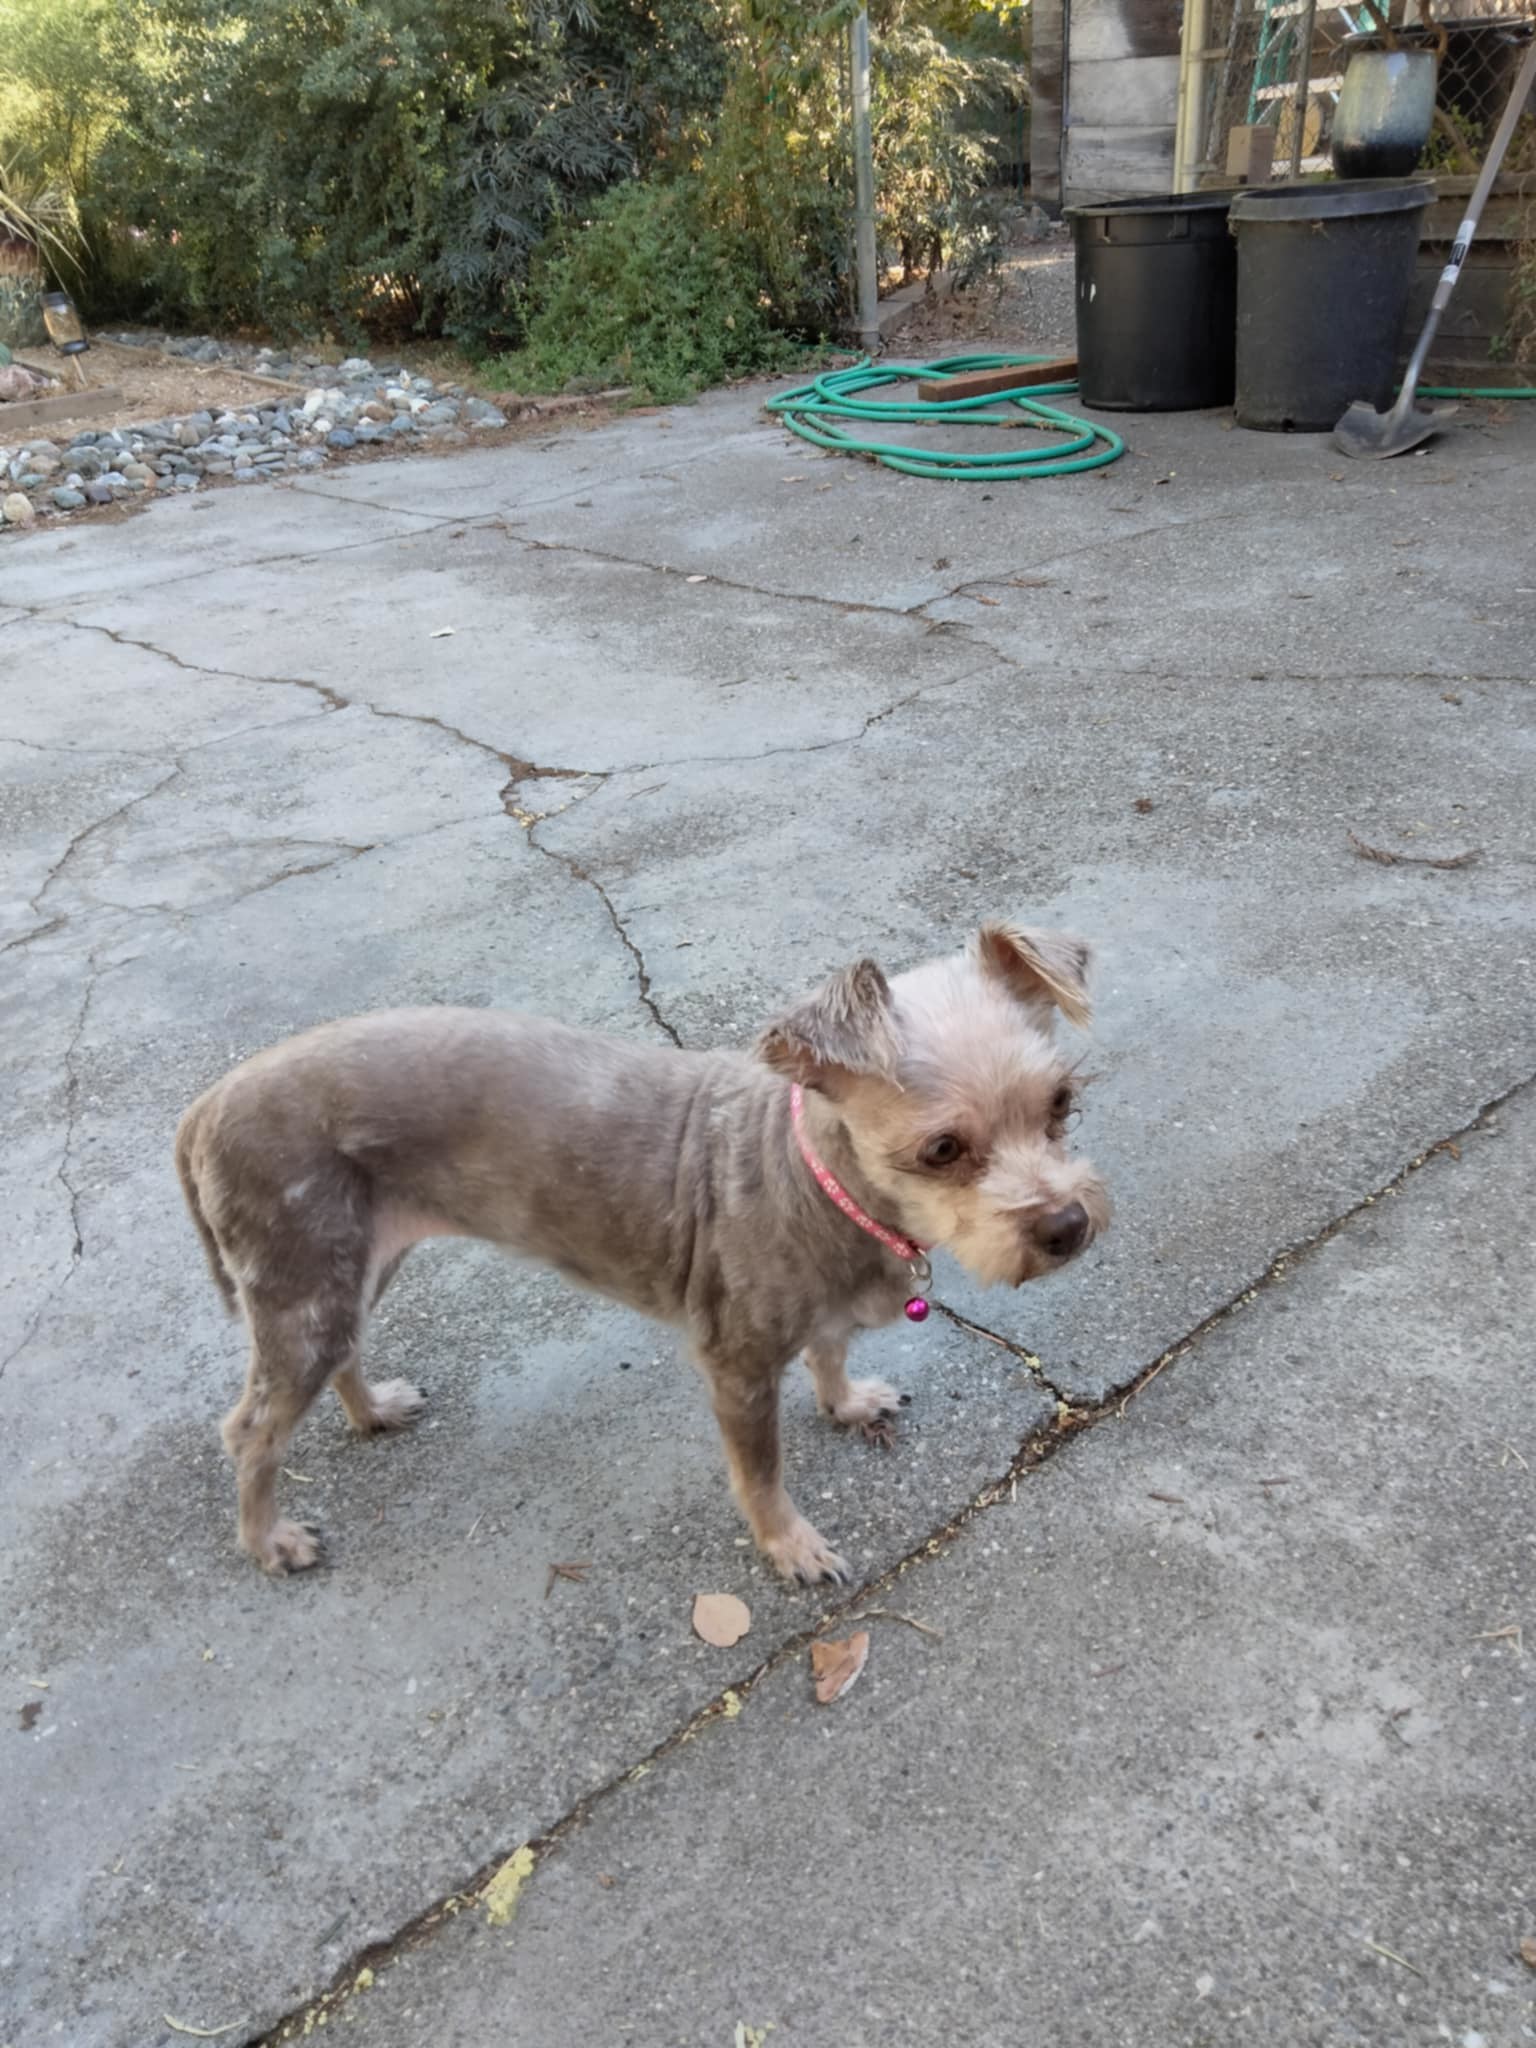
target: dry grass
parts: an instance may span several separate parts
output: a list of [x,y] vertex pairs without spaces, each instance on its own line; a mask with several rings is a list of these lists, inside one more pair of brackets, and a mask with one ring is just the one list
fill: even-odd
[[[121,394],[121,403],[111,409],[65,416],[16,429],[22,439],[45,435],[57,442],[79,430],[101,431],[182,416],[202,409],[216,411],[249,409],[259,403],[270,403],[287,388],[264,384],[221,365],[202,365],[99,341],[82,358],[91,391],[110,389]],[[36,368],[48,370],[63,380],[45,396],[68,395],[74,387],[63,364],[45,348],[21,351],[21,359]],[[0,404],[0,446],[7,442],[6,407]]]

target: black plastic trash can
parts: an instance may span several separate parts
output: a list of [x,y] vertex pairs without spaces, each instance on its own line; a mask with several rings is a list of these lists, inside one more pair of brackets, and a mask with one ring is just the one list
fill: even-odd
[[1433,180],[1357,180],[1252,188],[1234,197],[1229,222],[1238,249],[1235,412],[1238,426],[1265,431],[1328,431],[1356,399],[1385,410],[1394,395],[1399,336],[1413,287],[1421,223],[1435,189]]
[[1164,197],[1139,197],[1067,209],[1074,236],[1078,377],[1081,399],[1089,407],[1108,410],[1181,410],[1226,405],[1233,400],[1236,258],[1227,223],[1233,193],[1214,191]]

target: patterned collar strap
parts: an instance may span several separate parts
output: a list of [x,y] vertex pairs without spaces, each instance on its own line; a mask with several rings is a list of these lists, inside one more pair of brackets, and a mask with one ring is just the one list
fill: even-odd
[[[909,1265],[919,1286],[929,1285],[930,1275],[925,1246],[888,1228],[869,1216],[842,1186],[813,1149],[804,1126],[804,1098],[802,1086],[796,1082],[791,1088],[791,1117],[797,1143],[802,1156],[821,1189],[851,1221]],[[913,1305],[908,1303],[909,1316]]]

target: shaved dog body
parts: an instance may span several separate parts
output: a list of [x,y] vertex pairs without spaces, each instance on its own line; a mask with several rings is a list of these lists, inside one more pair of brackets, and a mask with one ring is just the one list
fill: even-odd
[[778,1431],[779,1380],[796,1353],[805,1352],[823,1412],[847,1426],[876,1424],[896,1397],[880,1383],[849,1381],[843,1363],[852,1334],[898,1317],[912,1282],[902,1261],[838,1209],[809,1172],[790,1126],[790,1080],[802,1084],[809,1139],[854,1203],[895,1232],[949,1249],[983,1280],[1016,1285],[1054,1270],[1083,1249],[1109,1220],[1103,1183],[1064,1148],[1076,1081],[1050,1035],[1057,1008],[1086,1023],[1086,948],[1073,939],[989,924],[965,953],[890,980],[863,961],[792,1008],[764,1033],[754,1054],[682,1052],[624,1041],[513,1013],[448,1008],[389,1011],[323,1026],[248,1059],[193,1103],[176,1134],[177,1169],[216,1284],[251,1332],[247,1388],[223,1427],[238,1482],[240,1543],[270,1572],[302,1570],[320,1557],[318,1532],[278,1518],[275,1483],[292,1430],[328,1384],[359,1432],[388,1433],[412,1421],[422,1397],[403,1381],[371,1386],[360,1365],[365,1320],[408,1250],[434,1235],[483,1238],[685,1331],[708,1382],[735,1495],[761,1549],[787,1577],[843,1579],[845,1564],[795,1508],[784,1486]]

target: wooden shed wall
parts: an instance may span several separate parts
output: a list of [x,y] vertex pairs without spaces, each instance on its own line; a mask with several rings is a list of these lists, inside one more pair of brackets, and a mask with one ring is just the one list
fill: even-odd
[[1166,192],[1171,189],[1182,11],[1178,0],[1035,0],[1033,36],[1032,182],[1037,199],[1068,204],[1125,194]]

